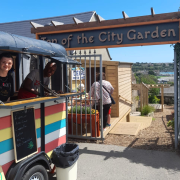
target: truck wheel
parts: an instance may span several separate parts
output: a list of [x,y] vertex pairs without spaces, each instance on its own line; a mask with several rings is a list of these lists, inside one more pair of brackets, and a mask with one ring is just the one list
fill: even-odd
[[41,165],[36,165],[32,167],[24,174],[24,175],[22,179],[23,180],[48,180],[48,175],[46,169]]

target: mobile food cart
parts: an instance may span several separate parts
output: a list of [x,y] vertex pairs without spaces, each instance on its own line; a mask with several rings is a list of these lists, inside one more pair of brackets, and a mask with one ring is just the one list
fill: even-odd
[[[0,168],[7,180],[48,180],[47,170],[51,171],[51,155],[54,148],[66,142],[66,137],[67,97],[76,94],[68,93],[56,97],[52,96],[44,97],[44,88],[40,85],[40,97],[20,100],[11,101],[7,103],[5,102],[0,105]],[[11,34],[4,32],[0,32],[0,52],[4,52],[7,51],[13,54],[15,69],[15,86],[20,88],[20,77],[23,71],[22,60],[21,58],[23,54],[32,55],[38,57],[40,77],[40,83],[43,82],[43,67],[44,59],[46,58],[55,60],[65,64],[67,63],[72,64],[78,64],[78,62],[72,60],[67,57],[66,51],[62,46],[55,44]]]

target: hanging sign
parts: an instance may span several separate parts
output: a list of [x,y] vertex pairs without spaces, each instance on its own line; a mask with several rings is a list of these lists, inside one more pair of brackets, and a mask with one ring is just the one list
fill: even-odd
[[78,68],[74,69],[76,68],[72,68],[71,73],[71,79],[74,80],[78,80],[82,79],[80,80],[85,79],[85,72],[84,68],[81,68],[81,70]]
[[83,31],[79,31],[64,33],[59,33],[47,34],[43,33],[43,35],[39,34],[39,39],[50,42],[54,42],[62,45],[67,49],[78,49],[91,48],[91,47],[95,48],[107,47],[134,46],[146,45],[155,44],[172,44],[176,42],[179,42],[179,21],[175,22],[172,22],[153,24],[133,26],[123,27],[111,27],[104,29],[89,30]]
[[28,109],[24,109],[13,111],[11,113],[12,121],[13,139],[14,145],[15,161],[16,163],[28,157],[29,157],[38,152],[37,145],[37,139],[36,132],[35,121],[34,108],[26,108]]
[[0,167],[0,180],[6,180],[4,173],[1,166]]

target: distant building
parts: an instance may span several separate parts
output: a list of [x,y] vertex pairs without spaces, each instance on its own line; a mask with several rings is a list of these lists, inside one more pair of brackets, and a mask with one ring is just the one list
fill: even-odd
[[[170,86],[169,88],[164,88],[164,104],[174,104],[174,86]],[[161,98],[161,90],[160,88],[160,94],[157,96],[160,100]]]
[[159,79],[158,78],[158,83],[166,84],[168,81],[169,80]]

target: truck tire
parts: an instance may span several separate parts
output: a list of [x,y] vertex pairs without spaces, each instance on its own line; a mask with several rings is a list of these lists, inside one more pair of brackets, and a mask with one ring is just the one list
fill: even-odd
[[46,169],[41,165],[35,165],[31,167],[24,175],[22,179],[23,180],[47,180],[49,179],[48,176]]

